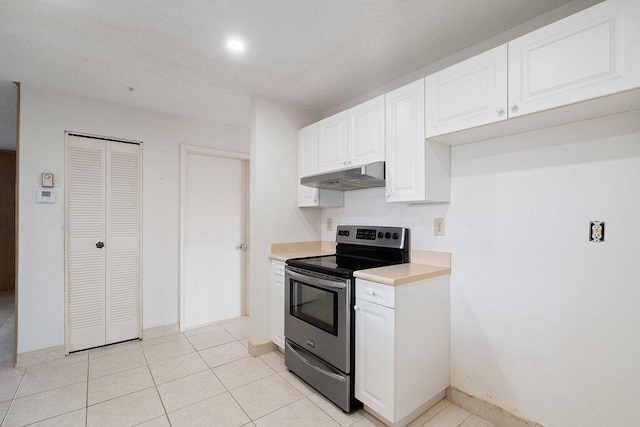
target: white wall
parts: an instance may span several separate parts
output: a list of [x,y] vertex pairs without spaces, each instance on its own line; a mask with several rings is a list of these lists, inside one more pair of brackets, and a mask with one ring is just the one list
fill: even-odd
[[297,207],[297,153],[298,129],[318,120],[318,114],[260,97],[255,97],[252,101],[250,184],[250,232],[249,243],[250,264],[249,275],[250,341],[255,344],[260,344],[270,341],[269,318],[270,311],[269,298],[271,272],[269,259],[270,245],[274,243],[318,240],[320,236],[318,225],[320,221],[320,211],[316,209],[302,209]]
[[[335,223],[380,223],[412,227],[414,248],[452,251],[453,271],[451,278],[451,385],[546,426],[640,425],[640,414],[636,409],[640,379],[640,274],[640,197],[640,111],[618,115],[452,148],[451,202],[447,205],[385,204],[382,189],[348,192],[344,208],[323,210],[322,224],[331,216]],[[588,242],[588,221],[606,220],[606,242],[598,244]],[[446,237],[433,237],[433,217],[446,217]],[[328,239],[334,233],[322,231],[322,238]]]
[[[22,85],[21,90],[19,180],[19,233],[18,354],[64,344],[64,189],[65,182],[64,163],[64,131],[72,131],[142,141],[143,159],[143,328],[178,323],[179,144],[184,143],[247,153],[249,149],[249,130],[87,99]],[[60,201],[54,205],[33,204],[33,187],[40,185],[40,172],[54,172],[55,186],[60,189]]]

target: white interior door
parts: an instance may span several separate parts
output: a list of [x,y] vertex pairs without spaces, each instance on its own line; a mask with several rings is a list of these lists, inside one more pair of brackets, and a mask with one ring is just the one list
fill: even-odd
[[75,351],[140,337],[140,148],[138,144],[128,144],[72,135],[68,135],[67,212],[67,313],[68,351]]
[[139,144],[126,144],[106,141],[107,160],[106,201],[107,220],[106,240],[106,344],[122,341],[139,337],[140,329],[140,223],[140,165]]
[[246,161],[242,160],[191,153],[187,153],[183,165],[185,169],[183,176],[186,181],[182,187],[187,194],[183,197],[183,302],[182,307],[183,329],[240,316],[245,313],[245,276],[246,250],[238,247],[246,243],[247,187],[247,176]]
[[103,141],[73,136],[69,136],[68,142],[67,233],[68,238],[67,255],[67,279],[68,283],[67,302],[68,351],[73,351],[105,344],[105,250],[96,243],[105,241],[105,146]]

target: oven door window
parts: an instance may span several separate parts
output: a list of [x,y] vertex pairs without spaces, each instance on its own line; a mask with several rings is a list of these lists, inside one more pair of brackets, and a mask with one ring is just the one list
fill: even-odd
[[338,292],[325,289],[291,279],[291,300],[290,314],[295,317],[329,333],[337,336],[338,325]]

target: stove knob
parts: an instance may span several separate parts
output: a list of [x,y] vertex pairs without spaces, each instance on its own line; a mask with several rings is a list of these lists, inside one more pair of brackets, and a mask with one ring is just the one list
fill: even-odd
[[384,237],[384,233],[382,232],[378,232],[377,235],[377,237],[381,239],[382,238]]
[[391,238],[391,234],[390,232],[386,232],[385,234],[385,238],[387,239]]
[[392,238],[394,239],[398,239],[399,237],[399,233],[393,233],[393,234]]
[[350,232],[348,230],[344,230],[344,236],[349,236]]
[[338,230],[338,235],[341,236],[345,233],[344,232],[343,230]]

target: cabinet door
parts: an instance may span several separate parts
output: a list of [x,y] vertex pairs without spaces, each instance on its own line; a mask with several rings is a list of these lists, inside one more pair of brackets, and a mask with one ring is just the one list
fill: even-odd
[[394,334],[395,315],[393,309],[361,300],[356,300],[355,390],[355,397],[363,403],[389,420],[394,420],[394,398],[395,392],[394,369],[394,353],[395,349]]
[[395,90],[386,94],[386,200],[390,202],[423,201],[425,197],[425,163],[424,108],[424,78],[415,82]]
[[505,44],[429,76],[425,77],[425,134],[427,138],[474,127],[507,119],[507,45]]
[[347,149],[348,131],[347,127],[348,119],[348,112],[345,111],[319,121],[319,172],[322,172],[339,169],[346,167],[348,153]]
[[380,96],[348,110],[348,165],[360,165],[378,161],[384,161],[385,157],[385,136],[384,132],[385,126],[385,110],[384,95]]
[[298,143],[298,206],[303,207],[318,206],[318,189],[300,185],[299,180],[302,177],[318,173],[318,145],[319,131],[318,122],[299,130]]
[[[282,349],[284,349],[284,330],[285,308],[284,303],[285,295],[284,276],[276,273],[272,273],[272,277],[271,322],[272,341]],[[277,261],[272,261],[273,265],[276,266],[281,265],[281,271],[284,272],[284,264]],[[277,268],[272,268],[272,270],[276,270]]]
[[640,36],[640,2],[636,0],[610,0],[599,4],[509,42],[509,116],[513,117],[561,106],[626,90],[640,85],[640,52],[637,47]]

